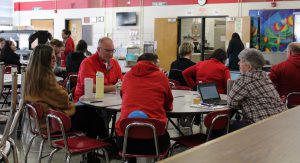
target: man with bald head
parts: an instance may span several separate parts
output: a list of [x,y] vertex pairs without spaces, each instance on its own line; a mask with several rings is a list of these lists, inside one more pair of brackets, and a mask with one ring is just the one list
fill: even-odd
[[76,103],[80,97],[84,94],[84,78],[93,78],[94,80],[93,90],[95,91],[96,75],[97,71],[101,71],[104,75],[104,91],[107,92],[112,92],[116,91],[115,83],[116,84],[118,80],[118,79],[122,78],[121,68],[120,67],[118,63],[114,58],[113,60],[113,55],[115,51],[114,47],[113,42],[110,38],[106,37],[104,37],[100,39],[98,43],[97,52],[91,56],[83,60],[80,66],[78,74],[78,78],[75,93],[74,99]]
[[[269,73],[270,78],[274,84],[278,92],[281,97],[286,97],[289,93],[294,92],[300,92],[300,83],[299,85],[300,77],[300,43],[294,42],[293,42],[288,45],[287,49],[287,53],[288,59],[285,61],[276,65],[272,66],[270,74]],[[293,99],[289,99],[289,103],[293,104],[300,103],[300,100],[295,99],[297,98],[291,98]]]

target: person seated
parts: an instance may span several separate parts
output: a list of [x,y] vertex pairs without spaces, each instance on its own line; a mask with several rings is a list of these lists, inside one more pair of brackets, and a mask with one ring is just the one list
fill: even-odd
[[54,49],[50,46],[41,44],[36,46],[32,53],[27,69],[26,76],[25,99],[27,102],[38,103],[42,105],[44,110],[44,114],[41,123],[40,121],[42,130],[46,130],[46,115],[49,108],[57,110],[62,112],[71,117],[72,127],[71,125],[71,130],[75,130],[84,132],[88,136],[96,138],[97,137],[104,138],[108,136],[103,120],[97,113],[94,109],[82,106],[77,106],[75,107],[74,103],[69,102],[68,94],[66,90],[61,86],[57,82],[54,74],[52,70],[54,68],[56,59]]
[[[285,99],[288,94],[292,92],[300,92],[300,86],[298,82],[300,79],[300,43],[294,42],[288,45],[287,49],[287,53],[288,59],[285,61],[271,67],[271,70],[269,76],[273,83],[274,83],[275,87],[279,94],[281,98]],[[295,98],[291,98],[289,102],[291,104],[300,104],[300,99]]]
[[5,41],[4,47],[2,49],[0,55],[0,60],[2,63],[3,61],[5,65],[13,65],[17,66],[19,74],[20,72],[21,65],[20,60],[20,56],[17,54],[16,53],[17,48],[14,42],[12,41]]
[[77,45],[76,47],[76,51],[74,53],[70,53],[67,57],[66,62],[66,68],[67,74],[74,73],[78,73],[80,65],[84,58],[86,58],[84,54],[87,50],[87,44],[84,40],[80,40]]
[[203,61],[199,62],[195,65],[190,67],[185,70],[184,69],[183,75],[186,81],[190,88],[196,90],[196,87],[199,82],[207,83],[212,82],[216,83],[217,89],[220,94],[226,94],[227,82],[228,79],[230,79],[230,74],[229,70],[225,65],[226,56],[226,52],[222,49],[216,49],[211,55],[208,60]]
[[280,99],[279,95],[276,90],[274,86],[268,76],[266,72],[262,71],[265,61],[263,56],[261,52],[255,49],[244,49],[239,55],[239,66],[241,74],[239,78],[236,80],[229,93],[227,101],[229,109],[236,110],[241,110],[243,115],[244,119],[243,123],[235,123],[237,124],[230,128],[233,130],[238,129],[247,125],[251,123],[259,121],[286,110],[285,106],[283,104]]
[[65,78],[66,76],[66,70],[65,68],[61,66],[61,54],[63,53],[64,49],[63,41],[62,43],[61,41],[56,39],[52,39],[50,42],[50,46],[54,49],[56,59],[55,68],[54,66],[54,71],[55,75],[60,77]]
[[192,43],[188,42],[185,42],[181,44],[179,48],[179,57],[176,61],[172,62],[169,74],[169,79],[175,80],[181,83],[179,84],[183,86],[188,86],[182,74],[182,71],[194,65],[195,65],[195,63],[191,61],[191,59],[193,51],[194,48]]
[[77,102],[79,98],[83,95],[84,95],[84,79],[87,78],[92,78],[94,82],[93,89],[94,93],[95,91],[96,75],[97,71],[103,72],[104,76],[104,92],[114,92],[116,91],[116,87],[115,85],[118,81],[118,79],[122,79],[122,74],[121,69],[119,64],[116,60],[112,58],[115,51],[114,47],[113,42],[110,38],[106,37],[104,37],[99,40],[98,45],[97,52],[91,56],[83,60],[80,66],[78,74],[78,79],[75,91],[74,101]]
[[[124,77],[121,90],[122,100],[121,114],[116,124],[117,142],[122,149],[123,143],[123,139],[124,133],[120,129],[120,124],[123,119],[127,118],[130,113],[134,111],[139,110],[143,112],[150,118],[158,119],[165,127],[167,120],[166,111],[171,111],[172,109],[173,98],[172,94],[167,77],[160,70],[157,65],[158,59],[157,55],[149,53],[145,53],[139,57],[137,63]],[[129,139],[128,146],[128,152],[139,154],[150,154],[155,153],[155,149],[147,148],[153,145],[153,139],[149,140]],[[167,130],[164,135],[163,135],[158,138],[158,142],[160,151],[162,151],[168,148],[170,144],[170,138]],[[135,158],[128,160],[131,162],[135,162]]]
[[0,37],[0,55],[1,53],[1,52],[5,45],[5,41],[6,43],[5,39]]

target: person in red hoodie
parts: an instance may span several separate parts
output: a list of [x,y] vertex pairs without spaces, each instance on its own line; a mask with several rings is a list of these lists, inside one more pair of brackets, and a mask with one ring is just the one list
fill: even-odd
[[65,66],[66,64],[66,60],[67,56],[69,53],[73,53],[75,48],[75,45],[73,40],[71,36],[71,31],[67,29],[63,29],[62,32],[63,43],[65,44],[65,48],[64,55],[62,55],[62,58],[63,62],[62,66]]
[[[289,93],[294,92],[300,92],[300,84],[298,83],[300,80],[300,43],[296,42],[293,42],[288,45],[287,50],[287,54],[288,58],[287,60],[276,65],[272,66],[269,76],[273,83],[280,96],[284,99]],[[299,104],[300,102],[299,98],[297,99],[296,100],[296,96],[295,96],[288,100],[291,105],[295,104]]]
[[[201,62],[199,62],[195,65],[190,67],[187,69],[183,71],[183,75],[186,81],[189,86],[190,87],[195,90],[195,88],[199,82],[207,83],[210,82],[215,82],[217,87],[218,92],[221,94],[226,94],[227,82],[228,79],[230,79],[230,74],[229,70],[225,65],[226,56],[226,52],[222,49],[216,49],[211,55],[209,59]],[[193,80],[196,79],[196,81]]]
[[[145,53],[139,57],[137,63],[123,78],[121,91],[122,99],[121,115],[116,124],[117,142],[122,149],[123,142],[123,137],[124,133],[120,131],[120,123],[123,119],[127,118],[130,113],[137,110],[143,111],[150,118],[158,119],[165,127],[167,120],[166,111],[172,111],[173,98],[168,79],[160,70],[157,65],[158,59],[157,55],[149,53]],[[153,147],[153,140],[147,140],[129,139],[128,144],[128,153],[144,154],[155,153],[155,149],[151,147]],[[165,150],[170,144],[170,138],[167,130],[164,135],[163,135],[158,138],[160,151]],[[128,162],[134,162],[136,158],[134,158]]]

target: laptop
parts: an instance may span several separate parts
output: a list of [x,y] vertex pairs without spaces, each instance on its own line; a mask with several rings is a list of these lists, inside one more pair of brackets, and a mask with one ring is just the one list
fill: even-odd
[[227,105],[227,101],[225,100],[221,100],[219,93],[217,92],[217,88],[215,83],[199,83],[198,86],[198,91],[201,96],[203,102],[208,104],[219,105]]
[[240,72],[238,71],[230,71],[230,75],[232,80],[237,80],[239,78],[240,74]]

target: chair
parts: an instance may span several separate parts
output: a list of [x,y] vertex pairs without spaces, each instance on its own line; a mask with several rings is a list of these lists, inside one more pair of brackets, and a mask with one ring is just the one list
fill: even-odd
[[[4,99],[3,104],[2,102],[2,107],[0,108],[3,108],[5,104],[7,105],[11,103],[8,100],[8,96],[11,95],[11,85],[4,85],[2,92],[2,96]],[[9,65],[5,65],[4,68],[4,74],[11,74],[12,70],[12,69],[16,69],[17,71],[17,65],[13,65],[7,64]],[[19,92],[18,92],[19,94],[21,93]]]
[[[23,105],[23,100],[25,100],[21,98],[21,100],[19,104],[19,109],[17,112],[17,105],[16,107],[17,101],[17,73],[15,72],[12,76],[12,92],[11,107],[9,116],[5,126],[3,134],[1,138],[0,145],[0,154],[5,163],[8,163],[7,155],[8,154],[4,151],[7,146],[7,145],[11,145],[11,147],[13,150],[13,158],[15,163],[17,163],[19,162],[18,157],[18,150],[13,139],[11,138],[14,131],[18,122],[20,115],[22,111]],[[24,77],[23,80],[25,79]]]
[[[108,154],[105,148],[110,146],[110,144],[106,142],[85,136],[86,135],[69,135],[66,133],[71,127],[71,120],[68,116],[61,112],[50,109],[49,108],[48,114],[46,119],[47,125],[48,140],[50,145],[54,149],[50,154],[48,161],[50,163],[53,157],[54,153],[61,149],[65,149],[67,153],[66,152],[67,155],[66,162],[69,163],[71,159],[71,156],[77,154],[82,154],[99,149],[100,149],[104,152],[106,161],[108,163],[109,161]],[[62,136],[63,139],[57,140],[53,140],[52,138],[53,132],[55,136],[55,132],[60,132]]]
[[169,72],[169,79],[175,80],[175,81],[179,82],[179,84],[183,86],[187,86],[185,79],[182,74],[182,70],[176,69],[171,69]]
[[78,76],[77,74],[71,74],[66,78],[68,79],[66,83],[66,86],[68,93],[71,93],[73,88],[76,87]]
[[[158,120],[150,118],[145,119],[143,118],[126,118],[121,121],[120,126],[122,132],[125,133],[124,136],[123,149],[119,153],[122,157],[123,161],[125,161],[127,156],[128,157],[143,157],[159,159],[164,158],[167,156],[169,148],[168,150],[162,151],[159,150],[158,140],[158,136],[163,135],[165,131],[165,126]],[[139,139],[154,139],[155,150],[156,154],[155,155],[151,154],[147,155],[143,155],[131,153],[127,153],[127,144],[128,138]]]
[[299,105],[300,105],[300,92],[293,92],[289,93],[286,97],[285,104],[287,108],[291,108],[296,106]]
[[206,116],[204,119],[204,124],[207,128],[206,134],[201,133],[197,133],[197,134],[179,137],[173,138],[170,139],[175,141],[175,142],[172,147],[171,153],[172,153],[175,147],[179,145],[180,145],[191,148],[198,145],[202,144],[212,139],[212,133],[214,130],[225,129],[226,129],[226,134],[228,133],[229,129],[230,116],[229,115],[230,111],[228,110],[222,110],[218,111],[214,111],[206,115]]

